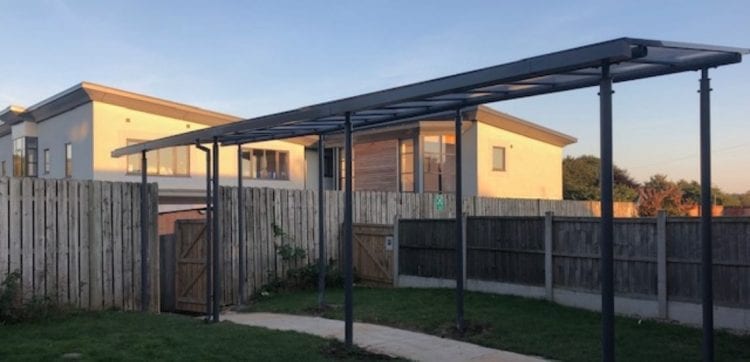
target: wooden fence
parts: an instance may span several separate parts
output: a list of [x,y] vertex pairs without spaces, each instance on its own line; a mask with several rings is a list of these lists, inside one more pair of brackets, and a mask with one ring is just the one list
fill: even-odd
[[[289,269],[315,262],[318,255],[318,209],[316,192],[311,190],[296,190],[261,188],[243,188],[244,200],[246,256],[246,289],[248,296],[261,286],[268,283],[272,275],[283,276]],[[361,191],[353,194],[353,222],[363,224],[392,224],[396,217],[405,218],[444,218],[454,216],[455,200],[453,195],[377,192]],[[577,201],[467,197],[463,203],[463,212],[470,215],[537,216],[549,211],[568,216],[599,216],[599,202]],[[237,226],[238,192],[237,187],[221,187],[220,192],[220,203],[223,264],[222,281],[225,304],[232,304],[238,301],[237,287],[239,283],[239,247]],[[340,233],[344,215],[344,193],[340,191],[325,191],[325,230],[326,260],[334,262],[339,259]],[[275,248],[282,245],[288,245],[306,250],[305,258],[291,262],[282,261]],[[616,216],[631,217],[636,215],[635,205],[631,203],[615,203]],[[435,204],[443,204],[444,208],[437,208]],[[436,202],[436,198],[442,198],[442,202]]]
[[[140,307],[141,274],[140,231],[140,184],[27,178],[0,178],[0,281],[13,271],[21,273],[21,291],[24,301],[36,297],[48,297],[58,302],[86,309],[117,308],[131,311]],[[157,229],[157,185],[151,183],[148,188],[150,245],[151,295],[150,306],[152,310],[159,310],[159,267]]]
[[[598,292],[600,286],[599,267],[599,220],[595,218],[549,217],[468,217],[466,228],[466,277],[470,279],[540,287],[545,288],[549,297],[553,288]],[[666,314],[666,300],[696,303],[701,302],[699,220],[695,218],[653,218],[616,219],[614,229],[614,264],[615,292],[620,296],[658,300],[661,314]],[[716,305],[738,308],[750,308],[750,218],[715,218],[713,223],[714,295]],[[455,278],[455,237],[453,220],[400,220],[398,233],[399,261],[399,274],[446,279]]]

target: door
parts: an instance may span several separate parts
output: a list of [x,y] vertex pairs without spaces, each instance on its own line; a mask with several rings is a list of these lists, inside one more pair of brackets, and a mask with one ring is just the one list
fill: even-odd
[[206,309],[208,264],[207,259],[206,224],[204,220],[177,220],[175,227],[175,252],[176,256],[175,291],[175,307],[177,311],[187,312],[204,313]]
[[354,267],[359,277],[365,282],[381,285],[392,285],[393,281],[393,226],[389,225],[359,224],[353,225],[353,251]]

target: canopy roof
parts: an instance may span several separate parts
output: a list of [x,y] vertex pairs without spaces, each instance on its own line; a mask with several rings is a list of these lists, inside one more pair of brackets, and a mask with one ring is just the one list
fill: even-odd
[[167,137],[121,148],[111,153],[115,157],[168,147],[218,141],[225,145],[337,132],[343,129],[346,115],[350,114],[354,130],[385,126],[452,111],[469,106],[594,86],[599,84],[601,76],[600,66],[608,64],[615,83],[741,62],[742,54],[748,54],[748,49],[631,38],[621,38],[445,77],[323,103]]

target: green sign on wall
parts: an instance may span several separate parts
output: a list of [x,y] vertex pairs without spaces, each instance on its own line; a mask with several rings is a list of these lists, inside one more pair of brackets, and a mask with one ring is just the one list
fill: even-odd
[[438,194],[434,199],[434,207],[436,211],[440,212],[444,210],[445,208],[445,199],[443,195],[442,194]]

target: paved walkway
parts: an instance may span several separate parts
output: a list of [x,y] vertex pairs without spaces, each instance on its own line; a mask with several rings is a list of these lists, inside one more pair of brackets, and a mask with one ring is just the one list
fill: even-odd
[[[484,347],[472,344],[434,336],[377,325],[362,323],[354,323],[354,343],[358,346],[371,352],[410,359],[417,361],[496,361],[519,362],[544,361],[543,359]],[[222,315],[222,319],[239,324],[261,327],[278,330],[293,331],[320,336],[326,338],[344,339],[344,322],[316,317],[266,313],[241,313],[229,312]]]

